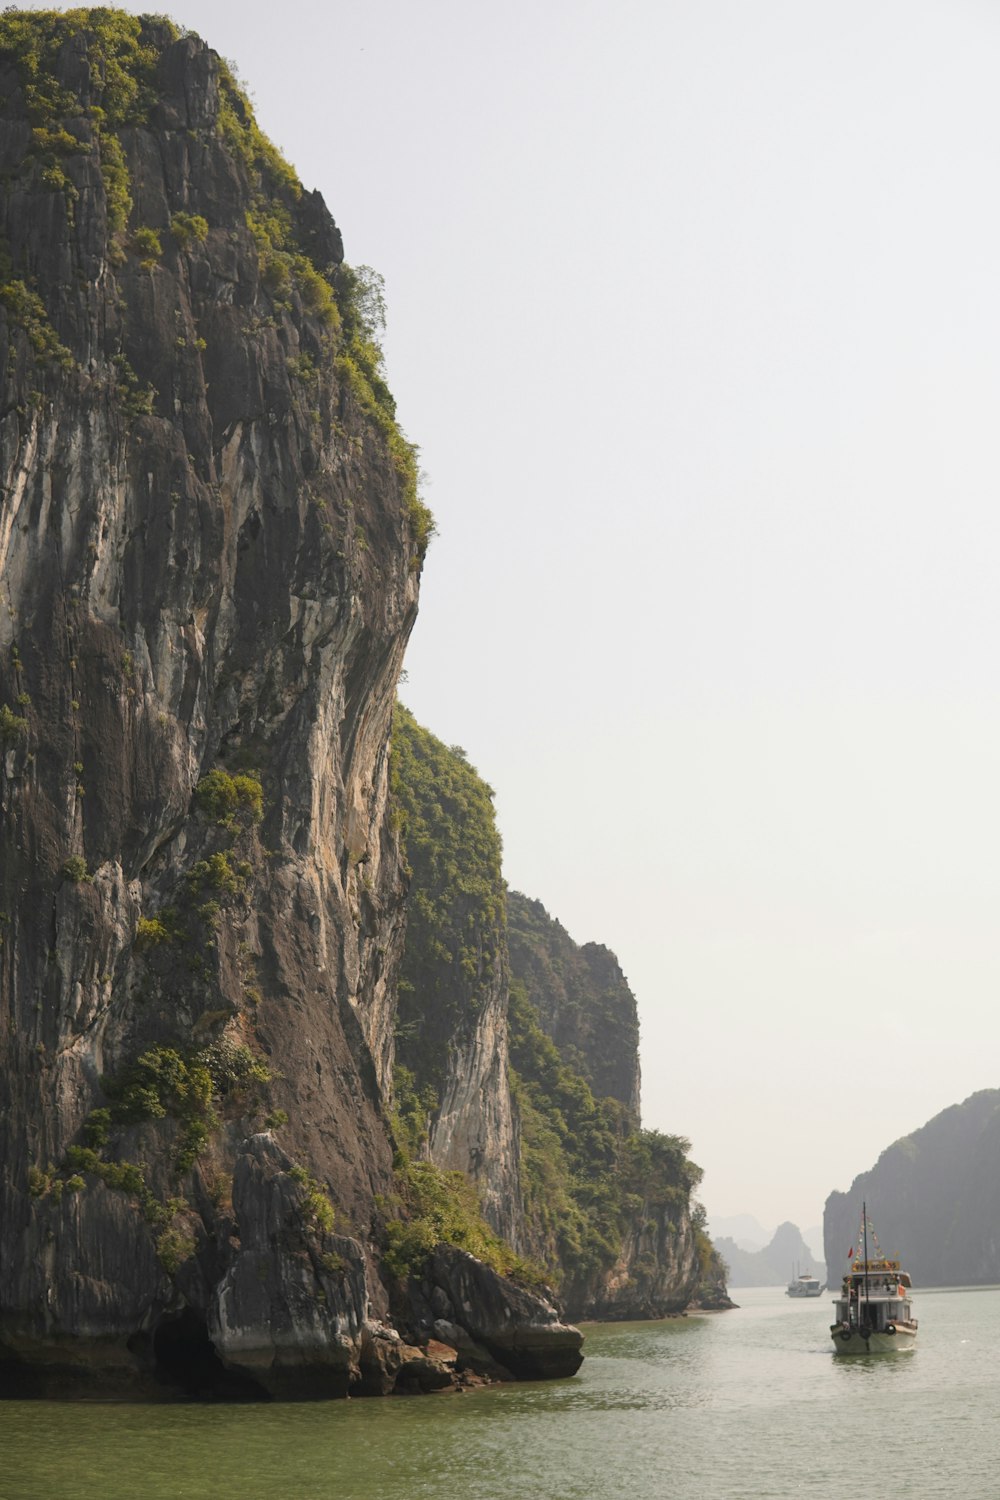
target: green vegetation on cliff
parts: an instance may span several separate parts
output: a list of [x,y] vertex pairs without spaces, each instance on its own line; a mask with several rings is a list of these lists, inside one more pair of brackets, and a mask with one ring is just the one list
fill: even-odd
[[[45,189],[62,193],[71,220],[82,191],[72,158],[96,155],[104,185],[109,259],[119,265],[131,253],[147,271],[158,266],[170,237],[178,255],[204,243],[210,232],[209,218],[181,209],[159,225],[133,223],[133,186],[126,128],[149,126],[158,106],[158,72],[162,56],[184,34],[164,16],[138,16],[107,7],[80,7],[67,10],[5,11],[0,15],[0,62],[14,65],[32,138],[20,168],[38,174]],[[330,358],[342,392],[355,401],[383,438],[394,466],[419,558],[433,533],[433,518],[418,494],[417,451],[401,431],[385,374],[380,336],[384,328],[385,305],[380,277],[364,267],[348,267],[329,232],[317,232],[317,212],[295,171],[258,126],[248,98],[229,64],[217,57],[218,107],[213,131],[244,175],[249,204],[243,221],[257,248],[261,286],[277,315],[297,305],[325,331]],[[74,359],[52,328],[43,299],[0,244],[0,309],[23,330],[34,361],[70,370]],[[83,47],[87,66],[68,75],[64,64],[68,47]]]
[[520,1257],[485,1223],[476,1187],[462,1172],[444,1170],[426,1158],[427,1124],[437,1104],[436,1092],[429,1085],[418,1093],[412,1071],[398,1063],[394,1075],[393,1133],[396,1147],[394,1161],[396,1192],[393,1200],[382,1205],[386,1213],[384,1263],[396,1278],[416,1273],[437,1244],[442,1242],[464,1249],[504,1276],[526,1286],[541,1286],[541,1269]]
[[595,1097],[587,1081],[564,1061],[543,1028],[521,982],[511,982],[509,1015],[512,1079],[521,1114],[522,1138],[522,1188],[531,1249],[558,1283],[584,1281],[614,1265],[639,1215],[646,1219],[657,1216],[678,1235],[692,1213],[691,1194],[703,1174],[688,1158],[689,1143],[685,1138],[637,1129],[629,1111],[619,1100]]
[[438,1244],[443,1243],[466,1250],[498,1273],[523,1286],[541,1288],[545,1281],[540,1269],[516,1254],[484,1221],[475,1185],[460,1171],[445,1171],[428,1160],[411,1160],[404,1156],[396,1161],[396,1196],[394,1202],[382,1206],[388,1211],[385,1228],[386,1246],[383,1258],[385,1266],[395,1276],[404,1277],[417,1272]]
[[[543,989],[544,976],[559,972],[563,1008],[589,1020],[572,1034],[591,1037],[593,1062],[585,1077],[579,1046],[558,1047],[544,1024],[542,1011],[552,1014],[551,996],[540,994],[541,1008],[521,978],[509,982],[509,1082],[519,1115],[524,1247],[555,1285],[579,1291],[621,1261],[628,1238],[650,1245],[664,1235],[694,1247],[694,1256],[707,1264],[712,1252],[690,1197],[702,1174],[689,1158],[685,1139],[637,1129],[636,1005],[611,954],[590,944],[599,959],[595,969],[539,904],[517,896],[522,946],[530,945],[536,992]],[[506,982],[508,933],[499,836],[490,791],[458,748],[445,746],[397,705],[392,744],[392,793],[411,878],[407,933],[402,969],[395,1083],[398,1136],[412,1153],[424,1151],[447,1071],[449,1046],[466,1035],[490,985]],[[619,1046],[623,1098],[596,1096],[590,1080],[602,1075],[599,1058],[601,1014]],[[573,983],[574,973],[600,978],[590,986],[584,1005]]]
[[423,553],[434,531],[432,514],[419,498],[417,452],[397,424],[395,403],[387,382],[380,339],[385,329],[385,302],[382,278],[368,267],[350,267],[340,259],[325,261],[301,215],[303,189],[295,171],[257,126],[250,103],[227,63],[220,64],[219,130],[247,171],[254,189],[253,206],[245,219],[258,247],[262,283],[280,308],[294,289],[306,310],[319,319],[336,339],[336,370],[340,381],[385,438],[402,488],[404,501],[419,551]]
[[625,1111],[615,1100],[596,1100],[584,1078],[563,1062],[552,1040],[546,1035],[521,983],[511,984],[509,1016],[512,1082],[521,1117],[521,1174],[525,1211],[534,1248],[555,1277],[562,1271],[580,1275],[612,1263],[620,1243],[620,1195],[616,1189],[617,1162],[629,1125]]
[[[3,12],[0,16],[0,56],[14,60],[21,79],[33,139],[31,156],[38,162],[45,186],[63,192],[71,205],[80,196],[65,168],[66,157],[91,149],[78,126],[86,118],[93,132],[107,195],[108,228],[115,235],[125,230],[132,207],[131,185],[118,133],[125,126],[144,122],[155,101],[155,76],[158,52],[149,33],[151,24],[159,30],[160,40],[175,40],[180,32],[165,18],[138,17],[105,7]],[[80,34],[85,37],[94,99],[85,107],[77,95],[58,80],[57,61],[65,46]]]
[[391,768],[394,814],[400,827],[411,878],[406,944],[400,980],[397,1031],[397,1061],[412,1072],[416,1089],[439,1091],[446,1072],[449,1045],[468,1031],[493,980],[501,949],[504,918],[504,897],[501,870],[501,841],[495,825],[491,791],[458,749],[448,747],[418,725],[406,708],[397,705],[394,717]]
[[558,921],[551,917],[540,902],[510,890],[507,901],[508,941],[512,976],[522,984],[548,1035],[552,1037],[563,1059],[586,1079],[596,1096],[617,1099],[639,1120],[638,1016],[635,999],[613,953],[599,943],[576,944]]

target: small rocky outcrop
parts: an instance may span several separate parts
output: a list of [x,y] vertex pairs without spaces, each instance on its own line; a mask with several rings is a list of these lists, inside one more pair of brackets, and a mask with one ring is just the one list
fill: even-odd
[[209,1338],[224,1367],[255,1382],[272,1397],[343,1396],[362,1380],[361,1361],[371,1300],[368,1283],[369,1263],[362,1246],[353,1239],[325,1231],[318,1217],[319,1202],[309,1201],[321,1190],[300,1172],[268,1135],[250,1138],[237,1160],[233,1181],[233,1210],[240,1241],[222,1278],[213,1289],[208,1319]]
[[707,1312],[720,1312],[738,1309],[739,1305],[729,1295],[726,1280],[725,1264],[719,1260],[705,1277],[689,1304],[689,1309]]
[[696,1301],[701,1283],[701,1267],[698,1243],[687,1212],[678,1220],[652,1208],[652,1217],[637,1211],[622,1237],[620,1251],[613,1264],[599,1273],[576,1279],[567,1290],[567,1302],[576,1317],[600,1321],[626,1321],[652,1319],[676,1315]]
[[440,1245],[428,1260],[422,1280],[411,1289],[411,1315],[418,1330],[436,1333],[444,1342],[453,1343],[462,1360],[479,1373],[493,1376],[505,1371],[507,1378],[530,1379],[560,1378],[575,1374],[582,1362],[582,1337],[579,1330],[562,1322],[556,1306],[544,1297],[513,1285],[473,1256],[457,1248]]

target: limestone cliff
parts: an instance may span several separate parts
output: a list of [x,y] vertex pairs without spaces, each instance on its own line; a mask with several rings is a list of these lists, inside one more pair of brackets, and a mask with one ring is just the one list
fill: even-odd
[[613,953],[598,944],[577,945],[539,902],[509,892],[511,1056],[521,1117],[523,1191],[526,1209],[525,1248],[545,1264],[560,1266],[560,1294],[573,1317],[603,1319],[652,1318],[678,1312],[694,1302],[727,1307],[724,1270],[705,1233],[703,1210],[692,1198],[702,1174],[689,1158],[686,1138],[640,1129],[638,1029],[636,1002]]
[[580,949],[538,903],[505,891],[491,793],[459,748],[445,746],[400,707],[393,734],[392,785],[411,873],[410,911],[402,967],[396,1098],[414,1149],[442,1167],[458,1168],[479,1185],[488,1218],[497,1230],[556,1286],[562,1303],[573,1317],[640,1318],[679,1312],[703,1291],[706,1305],[727,1305],[723,1271],[704,1232],[703,1213],[691,1200],[701,1172],[689,1161],[685,1139],[638,1129],[638,1031],[635,1000],[612,953],[595,944]]
[[507,900],[508,938],[512,974],[523,983],[546,1031],[566,1061],[586,1079],[596,1096],[619,1099],[638,1122],[640,1107],[639,1030],[636,1002],[614,954],[600,943],[576,944],[558,921],[547,913],[542,903],[511,890]]
[[[388,1108],[405,885],[395,828],[387,815],[388,737],[396,680],[413,617],[429,519],[416,496],[414,454],[397,428],[375,341],[366,280],[344,265],[340,235],[318,194],[308,193],[255,124],[247,102],[214,52],[165,22],[103,10],[0,16],[0,1008],[0,1386],[153,1393],[165,1385],[297,1395],[391,1389],[408,1356],[389,1318],[396,1282],[381,1266],[395,1182]],[[556,1314],[536,1298],[528,1320],[544,1346]],[[560,1370],[578,1359],[579,1336],[559,1330]]]
[[1000,1090],[983,1090],[938,1114],[924,1126],[884,1149],[874,1166],[858,1175],[847,1192],[831,1192],[824,1211],[824,1244],[832,1281],[848,1269],[848,1250],[857,1250],[863,1201],[885,1254],[899,1257],[917,1286],[991,1284],[1000,1280],[1000,1190],[996,1170],[1000,1141]]
[[500,841],[493,815],[491,793],[457,747],[448,748],[418,725],[402,704],[396,714],[392,748],[393,792],[404,830],[411,889],[398,1018],[397,1051],[401,1086],[427,1092],[427,1153],[441,1168],[466,1172],[479,1186],[485,1215],[499,1235],[517,1248],[523,1235],[518,1142],[510,1089],[507,1023],[508,970]]

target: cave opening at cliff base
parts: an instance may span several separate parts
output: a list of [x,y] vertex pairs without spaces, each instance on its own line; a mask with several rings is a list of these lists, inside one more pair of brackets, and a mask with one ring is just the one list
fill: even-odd
[[269,1401],[271,1395],[252,1378],[226,1368],[211,1341],[204,1316],[188,1306],[179,1314],[164,1318],[158,1325],[152,1337],[152,1351],[155,1377],[166,1387],[191,1400],[200,1401]]

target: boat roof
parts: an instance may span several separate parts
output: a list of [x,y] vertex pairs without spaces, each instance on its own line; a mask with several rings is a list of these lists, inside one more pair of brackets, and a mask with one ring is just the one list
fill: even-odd
[[911,1287],[911,1281],[909,1273],[901,1269],[900,1261],[887,1259],[867,1260],[855,1258],[846,1279],[859,1280],[874,1276],[884,1279],[894,1279],[903,1287]]

